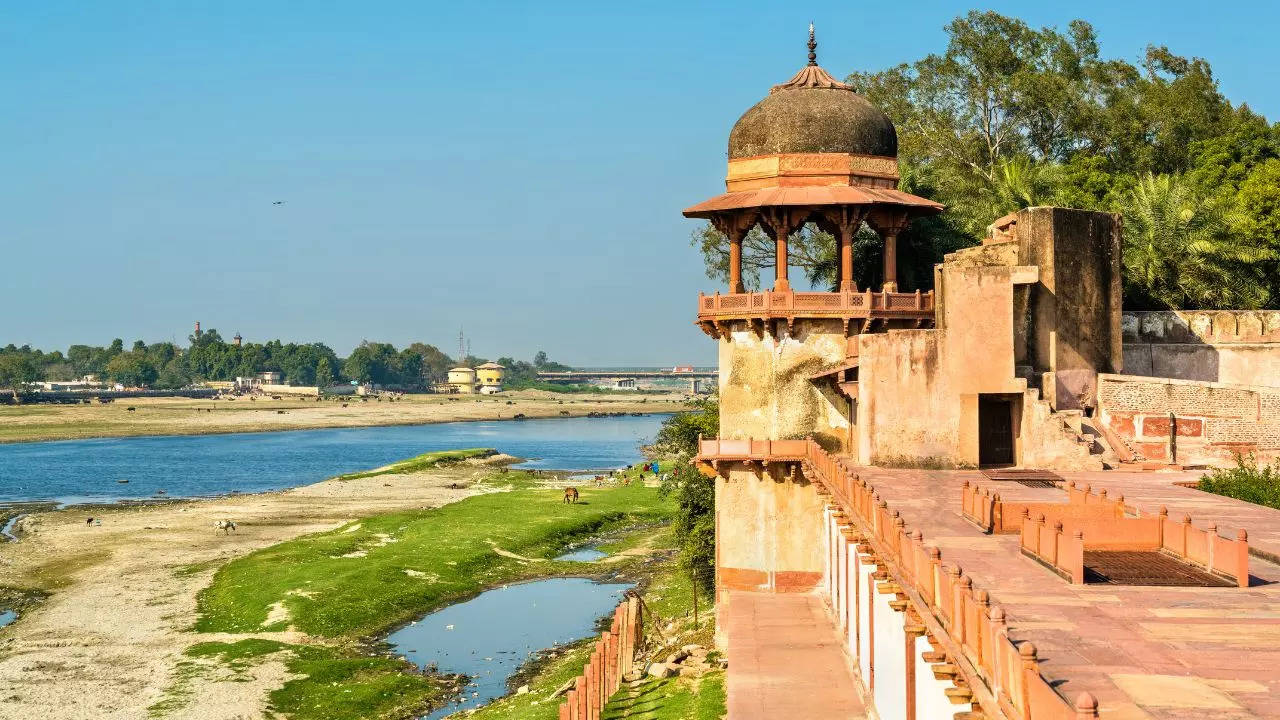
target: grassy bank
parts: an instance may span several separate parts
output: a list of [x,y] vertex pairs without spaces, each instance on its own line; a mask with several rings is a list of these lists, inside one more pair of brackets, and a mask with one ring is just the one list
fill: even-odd
[[574,564],[543,561],[576,539],[614,527],[662,521],[670,517],[671,507],[654,489],[637,486],[608,489],[582,488],[579,504],[564,504],[559,488],[537,488],[531,475],[513,472],[491,478],[514,488],[508,492],[484,494],[435,509],[370,517],[340,528],[272,546],[232,561],[218,570],[209,586],[199,594],[196,629],[203,632],[250,632],[294,628],[317,637],[356,638],[381,634],[422,614],[495,585],[530,577],[573,572]]

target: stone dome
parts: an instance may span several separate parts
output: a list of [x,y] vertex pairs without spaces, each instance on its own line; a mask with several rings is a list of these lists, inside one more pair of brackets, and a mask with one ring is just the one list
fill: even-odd
[[811,28],[809,64],[787,82],[773,87],[769,95],[742,115],[730,133],[728,152],[730,160],[762,155],[797,153],[845,153],[897,158],[897,131],[886,115],[847,85],[836,80],[816,63],[816,47]]

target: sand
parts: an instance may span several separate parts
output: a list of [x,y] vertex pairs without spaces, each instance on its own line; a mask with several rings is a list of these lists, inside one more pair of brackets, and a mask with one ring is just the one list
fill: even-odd
[[562,394],[529,390],[486,396],[407,395],[398,401],[349,398],[342,401],[267,397],[250,400],[247,396],[229,400],[194,400],[182,398],[146,398],[119,400],[109,404],[75,405],[28,404],[20,406],[0,405],[0,442],[15,442],[143,435],[181,435],[370,426],[423,424],[464,420],[510,420],[518,413],[530,418],[586,415],[592,412],[669,412],[684,408],[685,394]]
[[[0,585],[56,588],[46,601],[0,632],[0,718],[97,719],[147,718],[147,708],[165,697],[185,649],[197,642],[261,637],[296,643],[311,641],[298,633],[204,634],[193,632],[197,595],[221,562],[308,533],[330,530],[364,516],[389,511],[440,506],[478,492],[467,485],[491,471],[491,459],[402,475],[384,475],[349,481],[330,480],[292,490],[144,507],[77,508],[34,514],[21,520],[21,541],[0,544]],[[272,661],[256,665],[240,679],[213,667],[189,680],[190,704],[166,717],[209,720],[262,717],[267,694],[289,679],[283,663]],[[235,533],[216,531],[213,524],[228,517],[240,525]],[[197,563],[209,564],[196,573],[179,575],[174,570]],[[88,516],[101,518],[101,526],[86,525]]]

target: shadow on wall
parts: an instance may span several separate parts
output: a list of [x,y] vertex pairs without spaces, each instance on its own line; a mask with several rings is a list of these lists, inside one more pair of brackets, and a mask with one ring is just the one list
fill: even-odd
[[1280,383],[1280,311],[1125,311],[1121,319],[1125,374],[1232,384],[1276,386]]

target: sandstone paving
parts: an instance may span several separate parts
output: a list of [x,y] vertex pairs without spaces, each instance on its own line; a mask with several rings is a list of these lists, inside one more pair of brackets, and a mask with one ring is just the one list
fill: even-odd
[[810,594],[776,594],[729,590],[719,621],[727,637],[729,665],[727,679],[728,717],[738,720],[758,720],[784,718],[795,720],[841,720],[866,718],[867,714],[859,696],[850,665],[837,632],[817,596]]
[[1211,588],[1072,585],[1037,562],[1020,554],[1018,535],[985,535],[959,513],[963,481],[998,487],[1003,499],[1067,502],[1060,489],[1027,487],[1015,482],[992,482],[978,472],[899,470],[859,468],[859,476],[871,483],[890,508],[900,512],[909,530],[921,530],[927,544],[941,548],[944,565],[957,565],[1009,615],[1009,636],[1017,643],[1030,640],[1037,649],[1042,673],[1065,698],[1087,691],[1097,696],[1104,717],[1217,718],[1280,717],[1280,568],[1266,559],[1280,556],[1280,511],[1209,494],[1174,484],[1196,479],[1198,473],[1137,473],[1115,472],[1061,473],[1066,479],[1125,496],[1127,505],[1146,514],[1166,505],[1171,515],[1189,513],[1198,528],[1215,522],[1221,535],[1232,537],[1240,526],[1248,530],[1251,547],[1263,556],[1250,557],[1250,588]]

